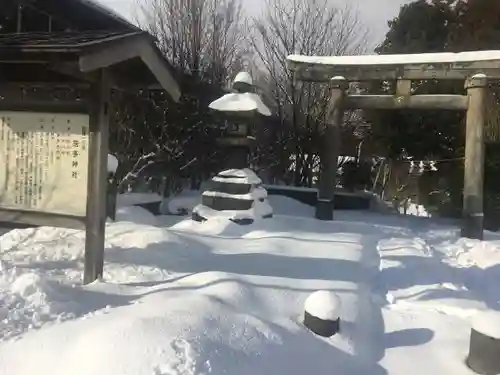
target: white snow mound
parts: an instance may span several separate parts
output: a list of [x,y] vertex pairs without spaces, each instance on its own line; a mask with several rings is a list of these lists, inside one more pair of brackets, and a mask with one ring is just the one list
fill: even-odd
[[129,222],[143,225],[147,225],[154,226],[158,224],[156,217],[151,213],[145,209],[141,207],[135,206],[128,206],[126,207],[121,207],[117,208],[116,215],[116,222]]
[[[152,295],[139,306],[123,307],[114,312],[54,326],[26,335],[22,341],[13,342],[0,349],[0,374],[65,375],[70,371],[72,375],[143,375],[164,374],[195,375],[222,374],[235,375],[278,374],[301,375],[309,372],[320,375],[330,375],[333,367],[343,374],[353,374],[355,365],[353,357],[317,339],[298,324],[291,321],[273,323],[264,318],[254,316],[236,306],[227,306],[225,301],[218,297],[195,293],[172,292],[162,296]],[[29,362],[25,359],[29,352]],[[289,365],[293,357],[293,366]]]

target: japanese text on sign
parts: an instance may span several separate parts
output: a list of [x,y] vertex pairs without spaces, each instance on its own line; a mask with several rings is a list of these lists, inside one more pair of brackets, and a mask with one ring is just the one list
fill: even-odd
[[82,114],[60,114],[38,113],[5,111],[0,113],[0,208],[61,214],[84,217],[86,210],[88,154],[88,136],[89,116]]

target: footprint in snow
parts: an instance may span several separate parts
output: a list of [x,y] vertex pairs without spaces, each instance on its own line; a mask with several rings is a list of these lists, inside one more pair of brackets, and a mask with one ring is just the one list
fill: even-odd
[[164,365],[158,366],[154,369],[153,375],[205,375],[211,373],[210,361],[206,361],[200,368],[195,358],[196,353],[189,342],[183,339],[177,339],[171,342],[171,346],[175,354],[176,359]]

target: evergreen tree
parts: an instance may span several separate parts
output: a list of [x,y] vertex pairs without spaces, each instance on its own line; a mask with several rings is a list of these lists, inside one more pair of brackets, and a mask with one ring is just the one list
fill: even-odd
[[[488,0],[419,0],[402,7],[398,16],[389,22],[389,30],[383,43],[377,48],[377,52],[382,54],[395,53],[416,53],[497,49],[500,42],[500,2]],[[459,158],[464,155],[464,113],[441,111],[422,111],[400,110],[394,111],[367,112],[366,116],[371,120],[373,136],[380,146],[387,150],[387,156],[395,159],[410,155],[416,159],[448,159]],[[460,212],[463,181],[463,163],[459,161],[445,166],[446,172],[444,177],[443,194],[450,198],[456,213]],[[490,177],[499,175],[500,159],[494,145],[487,146],[485,191],[486,189],[486,210],[496,207],[498,183]],[[414,82],[415,94],[445,93],[450,94],[464,94],[463,81],[450,81],[438,82],[430,80]],[[499,91],[497,82],[492,82],[493,99],[498,106]],[[393,89],[390,85],[378,83],[375,87],[379,92]],[[490,120],[494,123],[498,123],[498,115],[491,113]]]

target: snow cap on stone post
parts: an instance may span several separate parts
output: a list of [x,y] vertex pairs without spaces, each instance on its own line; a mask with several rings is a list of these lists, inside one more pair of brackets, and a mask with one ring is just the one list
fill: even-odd
[[466,89],[478,87],[486,87],[488,84],[488,76],[482,73],[479,73],[474,75],[467,79],[465,83],[465,87]]
[[335,76],[330,79],[330,83],[332,88],[338,88],[343,90],[347,90],[348,86],[349,88],[349,83],[345,77],[341,76]]
[[114,155],[110,154],[108,154],[107,165],[107,170],[108,174],[110,174],[114,175],[116,172],[118,168],[118,164],[119,164],[118,160]]
[[340,326],[340,317],[341,301],[337,294],[324,290],[313,292],[306,300],[304,306],[304,325],[310,330],[319,336],[330,337],[338,333]]

